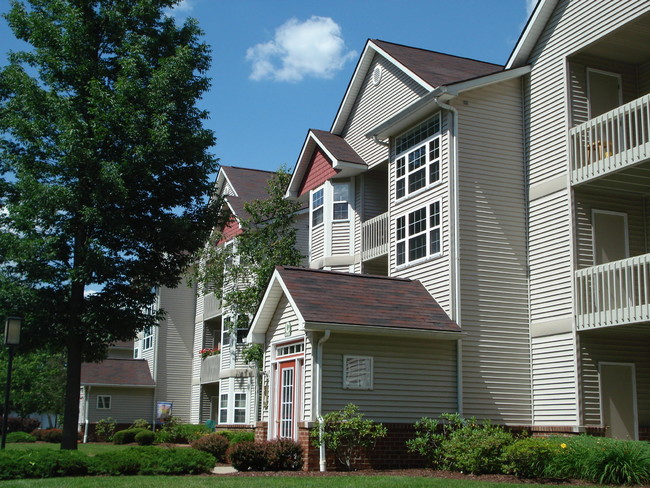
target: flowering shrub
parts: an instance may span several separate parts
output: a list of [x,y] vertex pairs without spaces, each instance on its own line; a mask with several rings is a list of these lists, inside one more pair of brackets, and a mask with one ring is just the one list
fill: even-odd
[[200,350],[199,353],[203,359],[210,357],[214,355],[220,354],[220,350],[219,346],[211,349],[205,348]]

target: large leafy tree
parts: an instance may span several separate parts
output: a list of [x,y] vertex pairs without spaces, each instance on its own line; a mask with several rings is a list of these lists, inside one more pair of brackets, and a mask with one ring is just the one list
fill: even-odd
[[267,198],[243,203],[248,217],[239,216],[239,224],[242,230],[233,246],[225,246],[218,228],[214,233],[210,244],[204,247],[198,255],[196,279],[207,289],[214,289],[234,316],[244,318],[250,317],[255,313],[276,265],[300,265],[302,256],[296,246],[297,236],[296,217],[301,207],[300,202],[285,198],[285,193],[292,176],[282,166],[270,179],[267,185]]
[[206,75],[210,60],[210,48],[201,41],[201,31],[193,20],[180,25],[164,14],[177,0],[14,0],[6,18],[15,35],[32,45],[31,51],[9,53],[9,63],[0,72],[0,237],[0,311],[25,316],[24,348],[45,342],[65,348],[67,369],[62,449],[76,449],[81,363],[104,358],[108,342],[131,339],[138,330],[155,324],[160,317],[143,312],[154,299],[154,286],[176,287],[195,250],[202,245],[215,221],[218,206],[205,204],[216,162],[207,149],[215,143],[213,133],[202,126],[208,114],[197,107],[197,102],[210,85]]

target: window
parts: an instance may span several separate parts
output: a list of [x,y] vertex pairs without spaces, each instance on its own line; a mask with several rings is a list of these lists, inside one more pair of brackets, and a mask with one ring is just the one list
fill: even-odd
[[401,265],[419,260],[428,256],[434,256],[441,253],[441,230],[440,201],[436,201],[431,204],[409,213],[396,219],[396,265]]
[[221,394],[220,396],[219,419],[219,423],[223,424],[227,423],[228,419],[228,394]]
[[276,351],[276,357],[281,357],[296,354],[302,353],[304,350],[304,342],[295,343],[279,346],[277,346]]
[[234,410],[234,423],[246,423],[246,413],[247,393],[235,393]]
[[396,138],[395,146],[396,156],[395,162],[396,168],[396,185],[395,189],[396,199],[402,198],[440,180],[440,118],[438,114],[415,128]]
[[343,389],[350,389],[371,390],[373,387],[373,357],[357,356],[344,356],[343,359],[344,362],[343,367],[344,372],[343,383]]
[[151,349],[153,346],[153,328],[150,326],[144,328],[143,333],[142,346],[142,350],[145,351]]
[[239,344],[244,343],[248,333],[249,327],[249,321],[247,315],[239,315],[237,319],[236,328],[236,342]]
[[97,398],[97,409],[110,409],[111,407],[111,396],[109,395],[98,395]]
[[335,182],[333,185],[333,220],[348,220],[349,216],[349,202],[350,186],[348,182]]
[[136,347],[134,349],[133,358],[136,359],[140,359],[140,349],[136,344]]
[[323,221],[323,213],[324,195],[324,191],[322,188],[312,193],[312,226],[320,225]]

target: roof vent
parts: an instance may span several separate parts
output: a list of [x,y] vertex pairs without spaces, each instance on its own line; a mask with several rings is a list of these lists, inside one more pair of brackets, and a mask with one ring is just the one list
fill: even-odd
[[372,76],[372,81],[374,86],[376,86],[380,83],[382,75],[382,70],[381,66],[376,66],[373,71]]

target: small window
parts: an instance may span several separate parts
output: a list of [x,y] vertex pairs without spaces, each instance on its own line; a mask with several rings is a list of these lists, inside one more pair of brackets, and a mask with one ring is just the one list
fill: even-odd
[[247,393],[235,393],[234,410],[234,423],[246,423],[246,413]]
[[98,395],[97,398],[97,409],[110,409],[111,407],[111,396],[109,395]]
[[322,188],[312,193],[312,226],[320,225],[323,221],[323,213],[324,195],[324,191]]
[[348,220],[349,216],[350,185],[346,182],[341,182],[339,183],[333,183],[333,220]]
[[223,424],[227,423],[228,419],[228,394],[222,394],[220,395],[219,418],[219,423]]
[[143,351],[147,351],[153,347],[153,327],[149,326],[145,327],[143,331],[142,348]]
[[277,346],[276,351],[276,357],[282,357],[300,353],[304,352],[304,342],[295,343],[279,346]]
[[400,217],[395,220],[396,232],[395,257],[397,266],[420,260],[428,256],[435,256],[441,254],[441,218],[440,214],[441,204],[439,200]]
[[244,343],[248,333],[249,327],[249,321],[247,315],[240,315],[237,320],[236,327],[236,340],[238,344]]
[[345,389],[369,390],[373,389],[373,357],[355,356],[344,356],[343,361],[344,361],[343,370],[344,368],[343,387]]

